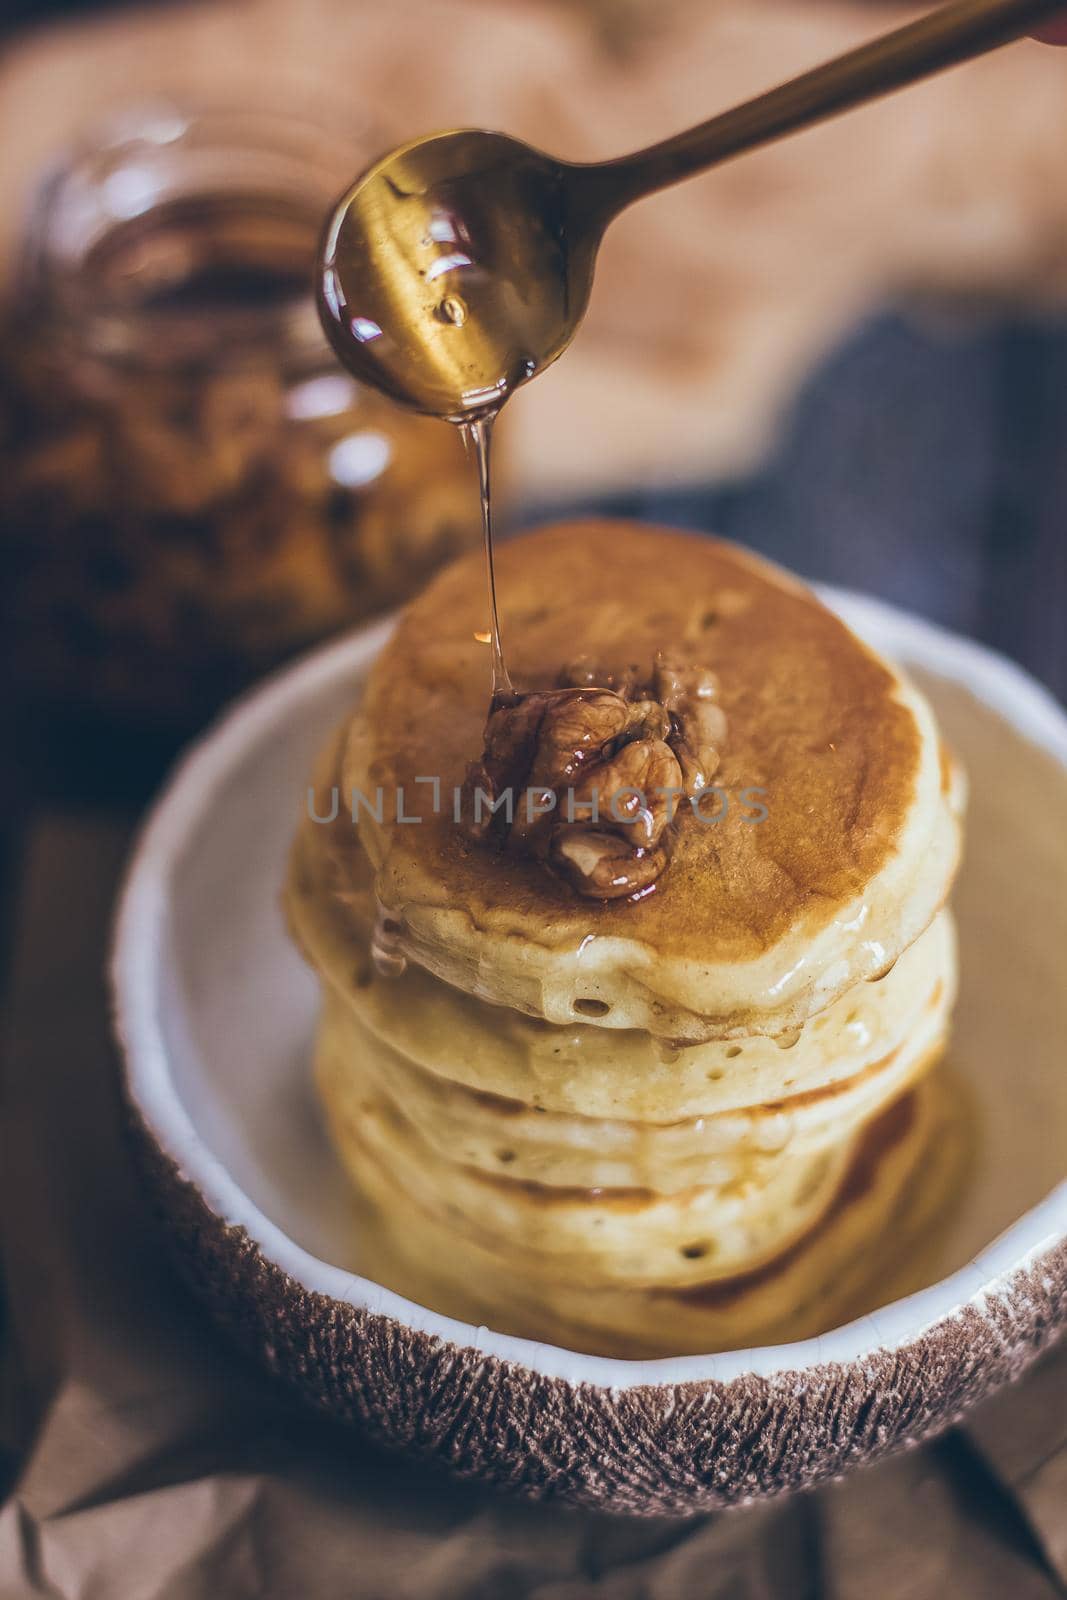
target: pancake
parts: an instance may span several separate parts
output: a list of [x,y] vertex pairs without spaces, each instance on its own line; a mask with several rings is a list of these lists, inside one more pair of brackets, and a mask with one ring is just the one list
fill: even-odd
[[[862,1308],[874,1275],[923,1238],[959,1167],[955,1093],[938,1070],[957,988],[955,930],[945,902],[958,861],[964,783],[920,694],[790,577],[722,543],[611,522],[549,528],[503,549],[497,570],[517,697],[497,702],[485,735],[484,568],[461,560],[409,608],[373,670],[361,704],[321,752],[292,852],[285,904],[291,933],[323,985],[314,1074],[333,1143],[354,1184],[366,1268],[390,1287],[467,1321],[611,1355],[666,1355],[817,1332]],[[453,808],[484,783],[492,800],[519,778],[541,795],[564,772],[588,799],[591,773],[672,772],[683,782],[677,821],[657,820],[643,790],[624,827],[500,818],[474,829]],[[711,823],[689,799],[713,777],[727,813]]]
[[367,1168],[361,1180],[356,1218],[364,1244],[367,1270],[396,1291],[462,1320],[577,1350],[635,1359],[732,1349],[814,1336],[920,1285],[909,1277],[905,1258],[928,1238],[959,1182],[967,1153],[954,1087],[937,1070],[878,1118],[858,1146],[826,1213],[807,1234],[761,1268],[707,1284],[695,1283],[673,1288],[544,1281],[531,1275],[526,1256],[509,1248],[489,1250],[465,1237],[437,1208],[427,1210],[378,1169]]
[[[497,1118],[495,1143],[488,1113],[479,1131],[458,1111],[453,1138],[442,1119],[420,1119],[401,1079],[376,1076],[370,1051],[353,1050],[350,1030],[336,1026],[341,1002],[328,1001],[319,1035],[316,1076],[337,1148],[356,1181],[362,1185],[368,1165],[377,1168],[428,1211],[438,1207],[463,1237],[525,1255],[528,1274],[548,1281],[674,1283],[728,1276],[762,1265],[810,1229],[826,1210],[850,1159],[852,1145],[868,1118],[842,1125],[838,1139],[814,1145],[790,1142],[775,1152],[738,1144],[695,1153],[681,1175],[666,1139],[643,1151],[646,1182],[596,1183],[610,1163],[590,1140],[596,1129],[580,1119],[555,1118],[555,1142],[542,1141],[534,1177],[529,1160],[522,1162],[506,1117]],[[889,1094],[923,1072],[942,1048],[943,1022],[912,1052],[906,1071],[884,1086]],[[635,1144],[643,1144],[640,1129],[633,1131]],[[616,1170],[616,1178],[638,1176]]]
[[[641,901],[589,901],[541,864],[477,848],[454,822],[452,799],[481,744],[487,693],[484,569],[477,555],[449,567],[405,613],[379,660],[338,752],[335,779],[348,807],[356,794],[360,827],[347,833],[347,847],[366,850],[379,900],[408,959],[469,994],[563,1025],[581,1021],[686,1042],[788,1031],[858,982],[884,972],[931,922],[948,891],[959,853],[959,778],[942,756],[932,714],[916,690],[864,645],[803,586],[773,567],[721,542],[617,522],[562,524],[513,541],[498,552],[498,587],[513,678],[521,690],[547,689],[577,650],[614,676],[648,666],[662,649],[685,648],[717,675],[726,730],[715,780],[728,797],[725,818],[709,823],[681,806],[670,865]],[[740,796],[761,789],[767,816],[756,824]]]
[[[367,1049],[390,1052],[398,1074],[412,1062],[456,1089],[460,1086],[538,1115],[579,1113],[583,1118],[617,1121],[676,1130],[686,1120],[716,1118],[730,1140],[736,1136],[722,1119],[732,1111],[748,1126],[750,1142],[777,1149],[798,1124],[825,1128],[829,1137],[850,1124],[840,1091],[847,1084],[853,1097],[879,1091],[878,1076],[896,1070],[932,1018],[942,1027],[955,995],[955,941],[950,913],[945,909],[882,979],[857,985],[791,1035],[675,1045],[638,1030],[609,1030],[581,1021],[562,1028],[508,1009],[486,1005],[412,964],[394,978],[378,974],[369,953],[373,907],[369,865],[350,852],[345,875],[340,877],[330,846],[331,829],[304,820],[294,848],[287,898],[289,924],[310,965],[349,1003],[352,1059]],[[468,1098],[462,1117],[472,1116],[477,1102]],[[349,819],[337,819],[348,845]]]
[[366,1029],[354,1011],[327,993],[323,1025],[338,1059],[335,1091],[354,1107],[370,1099],[410,1123],[430,1149],[444,1159],[460,1159],[481,1171],[515,1180],[602,1190],[649,1187],[668,1194],[700,1184],[733,1184],[756,1163],[774,1165],[782,1155],[812,1154],[837,1145],[913,1078],[944,1041],[951,992],[935,983],[915,1026],[891,1053],[824,1089],[784,1093],[780,1100],[657,1122],[548,1111],[541,1105],[466,1087],[404,1057]]

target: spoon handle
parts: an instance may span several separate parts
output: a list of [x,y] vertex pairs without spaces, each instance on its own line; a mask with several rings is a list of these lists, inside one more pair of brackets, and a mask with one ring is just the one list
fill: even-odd
[[586,173],[594,192],[591,198],[607,220],[635,200],[739,154],[985,52],[1029,32],[1065,5],[1065,0],[955,0],[916,21],[880,37],[670,139],[618,160],[576,170]]

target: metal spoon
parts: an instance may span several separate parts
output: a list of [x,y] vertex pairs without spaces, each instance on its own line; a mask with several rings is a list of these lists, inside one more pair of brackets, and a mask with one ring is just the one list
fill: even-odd
[[1019,37],[1065,6],[1063,0],[959,0],[662,143],[601,165],[564,163],[506,135],[476,130],[454,131],[413,141],[380,160],[344,194],[328,222],[322,247],[319,298],[324,326],[340,358],[357,377],[414,409],[459,422],[496,411],[509,393],[551,364],[571,342],[588,304],[598,247],[607,224],[631,202],[727,159]]

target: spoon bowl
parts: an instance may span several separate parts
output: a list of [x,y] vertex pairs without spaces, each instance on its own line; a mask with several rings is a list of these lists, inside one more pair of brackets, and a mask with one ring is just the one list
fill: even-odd
[[414,409],[460,423],[495,413],[511,391],[549,366],[570,343],[587,307],[600,237],[613,216],[634,201],[727,159],[1000,45],[1049,20],[1065,0],[958,0],[650,149],[603,164],[567,164],[502,134],[473,130],[452,131],[411,142],[379,161],[342,196],[327,224],[319,263],[318,296],[324,327],[339,357],[356,377]]
[[333,348],[357,377],[414,409],[460,422],[497,409],[509,393],[557,359],[575,334],[589,299],[599,233],[579,204],[581,168],[558,162],[520,141],[492,132],[462,129],[406,144],[374,165],[340,198],[324,234],[318,304]]

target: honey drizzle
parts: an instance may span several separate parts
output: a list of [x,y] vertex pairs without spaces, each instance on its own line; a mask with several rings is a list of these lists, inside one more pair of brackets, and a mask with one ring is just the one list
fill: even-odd
[[493,542],[491,498],[490,448],[493,425],[497,412],[488,412],[475,419],[458,423],[466,448],[474,455],[477,472],[483,531],[490,621],[491,665],[492,680],[491,687],[492,702],[512,696],[514,692],[504,657],[496,591]]

